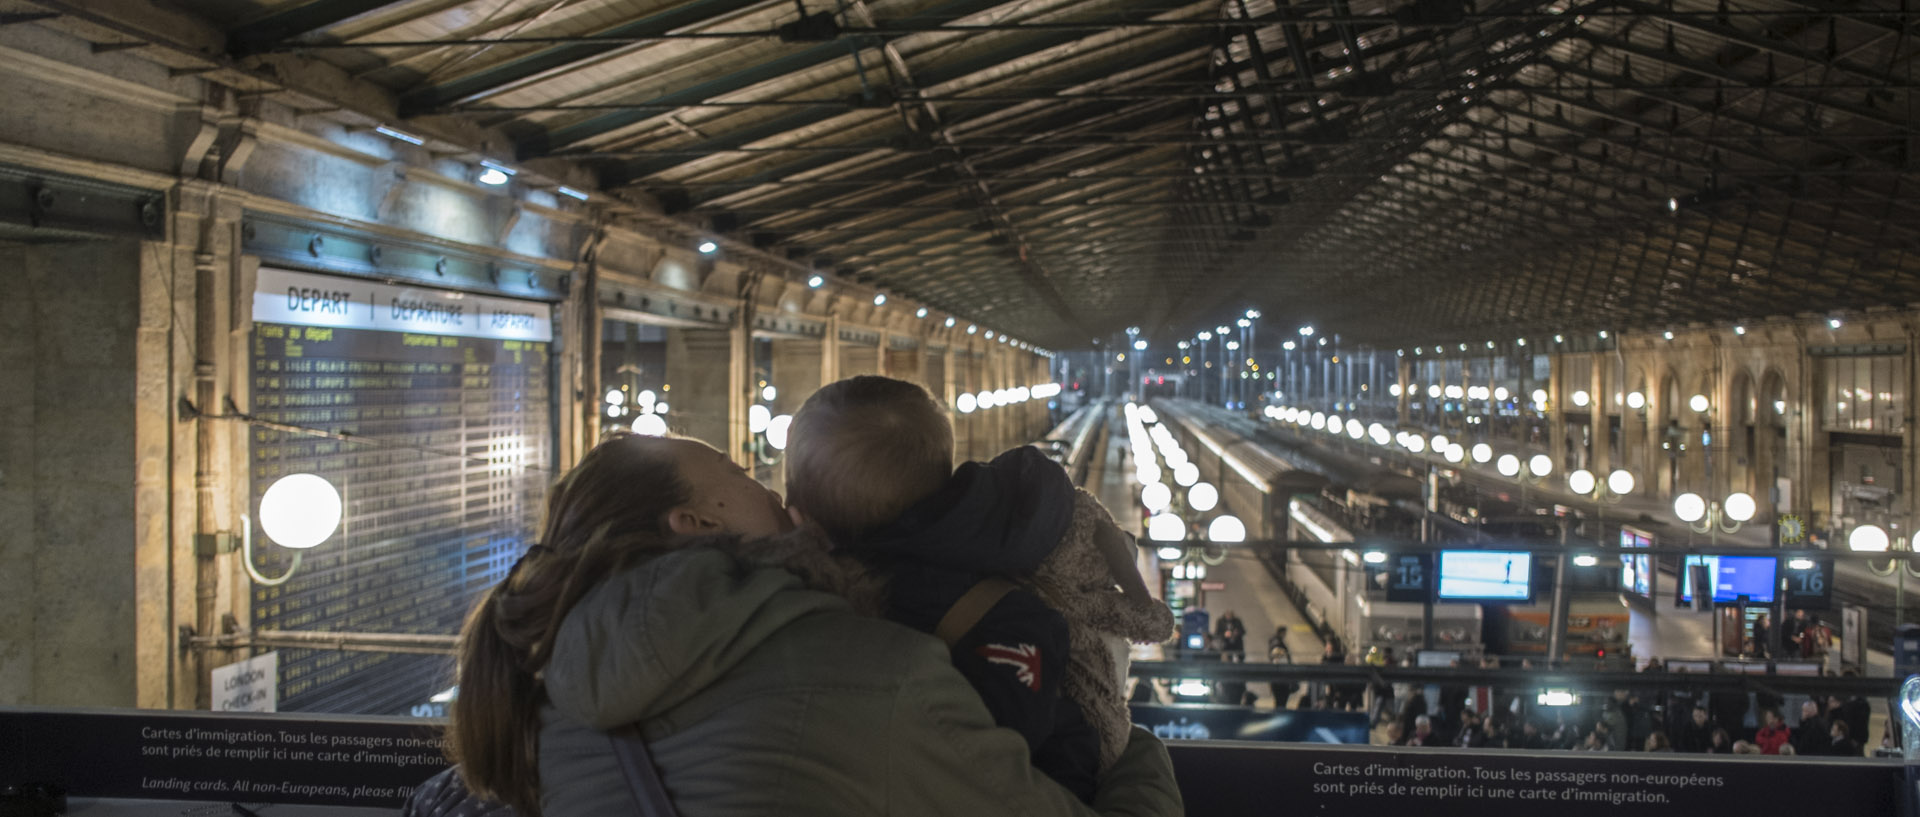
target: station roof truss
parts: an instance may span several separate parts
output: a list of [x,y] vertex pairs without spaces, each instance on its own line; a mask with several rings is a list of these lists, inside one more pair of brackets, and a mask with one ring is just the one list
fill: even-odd
[[1244,305],[1380,345],[1511,337],[1585,327],[1653,328],[1920,301],[1920,136],[1913,129],[1917,11],[1901,0],[806,0],[208,0],[195,11],[221,28],[234,58],[298,52],[390,90],[401,118],[464,118],[512,135],[517,160],[583,162],[610,193],[867,285],[904,294],[1052,348],[1075,348],[1132,324],[1184,335]]

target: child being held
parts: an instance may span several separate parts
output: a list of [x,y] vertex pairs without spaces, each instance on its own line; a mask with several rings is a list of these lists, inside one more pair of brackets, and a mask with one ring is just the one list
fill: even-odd
[[[997,724],[1017,731],[1027,740],[1034,766],[1089,802],[1100,772],[1126,746],[1128,724],[1123,696],[1125,640],[1112,632],[1171,631],[1171,613],[1150,600],[1127,556],[1131,546],[1092,496],[1076,489],[1063,469],[1030,446],[1016,448],[988,462],[952,466],[953,436],[945,410],[918,384],[867,375],[833,383],[814,393],[794,418],[785,459],[789,507],[825,531],[836,547],[868,565],[889,581],[885,617],[946,639],[954,664],[981,695]],[[1140,589],[1127,600],[1148,602],[1144,623],[1087,633],[1070,628],[1068,618],[1041,598],[1074,605],[1077,593],[1096,599],[1090,609],[1122,604],[1109,570],[1126,573]],[[1060,588],[1061,561],[1075,561],[1070,570],[1102,577],[1085,588]],[[1027,581],[1031,589],[995,579]]]

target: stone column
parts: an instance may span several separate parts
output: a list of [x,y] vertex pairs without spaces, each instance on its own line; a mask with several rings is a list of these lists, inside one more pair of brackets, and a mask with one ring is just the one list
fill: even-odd
[[1593,354],[1591,374],[1591,437],[1588,469],[1600,480],[1605,481],[1611,469],[1611,413],[1617,405],[1614,401],[1614,391],[1607,388],[1607,375],[1610,353],[1604,351]]
[[1563,470],[1567,443],[1567,434],[1565,408],[1567,391],[1565,379],[1565,354],[1555,353],[1549,356],[1548,407],[1546,418],[1549,431],[1548,442],[1556,470]]
[[1396,381],[1399,387],[1400,394],[1396,399],[1396,410],[1397,424],[1406,425],[1411,421],[1410,411],[1411,391],[1414,387],[1411,383],[1412,361],[1404,358],[1396,358]]
[[841,322],[837,314],[830,314],[825,322],[824,335],[820,349],[821,357],[819,385],[824,385],[842,379],[841,358],[839,351]]

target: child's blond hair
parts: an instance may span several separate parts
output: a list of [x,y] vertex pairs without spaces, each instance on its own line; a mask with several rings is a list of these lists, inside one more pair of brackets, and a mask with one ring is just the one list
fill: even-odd
[[812,394],[793,418],[784,462],[788,502],[835,536],[859,537],[894,520],[913,505],[937,492],[953,474],[953,432],[944,408],[918,384],[879,376],[858,376],[827,385]]

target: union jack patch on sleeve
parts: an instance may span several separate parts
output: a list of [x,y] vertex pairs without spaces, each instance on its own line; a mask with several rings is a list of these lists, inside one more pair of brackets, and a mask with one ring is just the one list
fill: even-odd
[[1041,652],[1035,645],[1022,643],[1017,645],[988,644],[976,648],[975,652],[990,663],[1007,665],[1015,668],[1017,680],[1026,685],[1033,691],[1038,692],[1041,687]]

